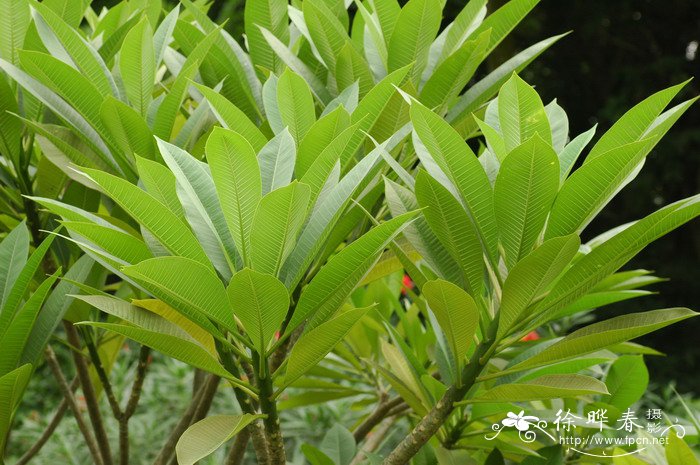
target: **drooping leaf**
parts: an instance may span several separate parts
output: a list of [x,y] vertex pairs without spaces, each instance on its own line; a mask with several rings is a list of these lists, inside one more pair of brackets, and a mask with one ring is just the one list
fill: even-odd
[[177,460],[179,465],[193,465],[216,450],[251,423],[264,415],[241,414],[243,415],[214,415],[203,419],[190,426],[182,435],[176,445]]

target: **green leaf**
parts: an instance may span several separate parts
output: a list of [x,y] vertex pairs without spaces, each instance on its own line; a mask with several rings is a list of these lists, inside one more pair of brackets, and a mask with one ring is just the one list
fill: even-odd
[[306,327],[307,331],[317,327],[333,315],[342,305],[361,280],[371,269],[388,243],[404,228],[408,221],[417,216],[414,211],[394,218],[372,229],[367,233],[344,248],[332,258],[328,262],[316,275],[304,290],[300,297],[293,316],[286,331],[291,332],[305,321],[309,320]]
[[263,36],[260,28],[263,27],[284,43],[288,42],[289,36],[287,0],[250,0],[245,2],[244,21],[246,34],[251,57],[254,64],[275,72],[279,70],[279,61]]
[[80,238],[83,238],[99,247],[109,254],[123,261],[124,264],[134,264],[153,257],[152,253],[143,241],[123,231],[110,227],[88,222],[65,221],[60,223],[70,231],[72,236],[76,234],[80,237],[75,239],[81,242]]
[[644,361],[643,356],[626,355],[618,358],[611,366],[605,380],[610,395],[603,398],[602,401],[608,404],[615,406],[619,411],[624,411],[641,398],[646,391],[649,380],[649,375]]
[[168,356],[192,366],[228,379],[233,378],[207,350],[203,348],[197,343],[168,334],[148,330],[134,326],[123,324],[91,322],[86,321],[78,324],[99,328],[119,334],[162,353]]
[[575,232],[580,233],[618,192],[633,179],[640,168],[645,157],[656,142],[656,138],[641,140],[617,147],[580,167],[565,181],[554,203],[545,234],[547,238]]
[[178,199],[177,192],[177,182],[174,174],[167,167],[160,163],[140,157],[136,157],[136,164],[139,175],[140,181],[145,185],[146,191],[162,204],[167,206],[174,214],[180,218],[184,218],[182,207]]
[[613,150],[641,140],[646,137],[648,132],[659,115],[688,81],[682,83],[660,91],[652,95],[632,108],[619,119],[615,123],[598,141],[591,150],[587,158],[586,163],[592,162],[600,156]]
[[545,108],[537,92],[517,75],[514,75],[504,84],[499,93],[498,104],[498,109],[500,128],[504,137],[506,148],[509,152],[529,139],[537,133],[547,145],[551,145],[551,131]]
[[0,242],[0,309],[1,311],[10,294],[12,288],[19,275],[27,262],[27,258],[29,251],[30,235],[24,220],[18,225]]
[[576,235],[571,235],[551,239],[546,241],[512,268],[503,286],[501,304],[499,314],[499,326],[497,335],[499,339],[506,335],[512,326],[528,315],[526,311],[529,305],[543,296],[550,286],[569,265],[579,249],[581,239]]
[[698,465],[700,462],[692,450],[679,436],[674,430],[671,430],[668,435],[668,442],[665,448],[665,455],[669,465]]
[[425,153],[417,147],[417,152],[427,169],[435,179],[440,179],[439,171],[441,171],[457,190],[462,201],[467,207],[483,247],[491,257],[496,257],[498,230],[494,211],[493,192],[490,182],[481,164],[464,140],[445,120],[422,105],[414,102],[411,106],[411,120],[414,126],[415,134],[439,169],[432,169]]
[[312,166],[321,154],[343,131],[347,129],[350,123],[350,115],[342,104],[334,110],[321,117],[315,122],[299,145],[295,169],[297,176],[300,180]]
[[241,322],[258,353],[264,358],[267,347],[284,320],[288,310],[290,301],[287,289],[278,279],[273,276],[244,268],[233,276],[227,288],[227,292],[231,308]]
[[540,320],[546,319],[582,296],[605,278],[616,271],[645,247],[649,243],[681,225],[700,215],[700,196],[682,200],[667,206],[636,222],[622,231],[609,238],[575,263],[566,273],[538,307],[537,312],[541,313]]
[[[23,49],[25,36],[30,23],[30,15],[29,2],[26,0],[0,0],[0,9],[3,13],[0,19],[0,58],[17,65],[19,61],[17,54],[19,50]],[[0,433],[0,437],[5,436]],[[0,450],[5,450],[1,446]]]
[[568,176],[576,161],[585,147],[591,140],[595,134],[597,126],[593,126],[591,129],[581,134],[569,142],[559,154],[560,174],[560,183],[563,183]]
[[36,363],[64,315],[73,302],[72,295],[78,292],[78,288],[71,282],[84,282],[93,271],[96,263],[87,255],[82,255],[71,267],[60,282],[56,285],[44,304],[34,324],[23,353],[20,363]]
[[388,43],[388,71],[392,72],[408,65],[413,64],[411,72],[411,80],[415,82],[420,76],[427,63],[429,49],[439,30],[441,19],[441,8],[430,0],[409,0],[401,10]]
[[492,98],[500,88],[513,74],[521,71],[536,58],[560,39],[567,34],[562,34],[545,39],[527,48],[505,62],[469,88],[450,109],[446,119],[457,129],[460,134],[465,134],[464,127],[472,122],[472,113]]
[[487,30],[475,39],[464,43],[460,48],[436,68],[434,72],[426,82],[421,91],[421,101],[426,107],[431,108],[438,107],[440,110],[453,101],[467,84],[484,58],[489,39],[490,30]]
[[500,385],[490,389],[468,402],[520,402],[551,399],[569,398],[589,395],[608,394],[605,384],[592,377],[575,374],[553,374],[539,377],[525,382]]
[[46,4],[32,1],[32,15],[39,34],[49,52],[54,56],[68,58],[83,75],[101,91],[102,95],[119,95],[116,85],[108,68],[98,52],[81,36],[78,29],[69,25],[49,7]]
[[482,21],[486,13],[486,8],[487,0],[470,0],[455,18],[448,30],[443,32],[446,36],[443,44],[440,58],[443,60],[455,53],[473,33]]
[[415,191],[419,207],[424,208],[423,214],[431,230],[451,256],[458,264],[468,291],[474,296],[480,296],[483,283],[483,252],[474,227],[465,210],[449,191],[425,171],[420,171],[417,177]]
[[16,409],[26,388],[33,370],[31,364],[26,364],[0,377],[0,451],[4,452],[6,442],[12,423]]
[[301,141],[316,120],[313,96],[306,81],[300,76],[289,69],[286,69],[279,78],[277,84],[277,102],[279,109],[281,120],[283,125],[288,127],[289,131],[297,143]]
[[479,319],[479,311],[476,304],[471,296],[459,287],[447,281],[441,280],[435,280],[426,282],[422,289],[423,294],[430,308],[434,314],[446,336],[457,367],[460,372],[476,331]]
[[144,17],[125,37],[121,48],[119,59],[119,66],[127,97],[132,106],[136,108],[142,116],[146,115],[152,99],[153,87],[155,79],[155,56],[153,40],[153,32],[147,18]]
[[205,149],[212,176],[227,225],[233,237],[236,247],[243,259],[244,264],[249,264],[250,232],[256,207],[262,196],[262,184],[260,170],[254,149],[242,135],[226,129],[215,128],[208,138]]
[[20,360],[23,353],[34,324],[44,302],[60,273],[60,269],[55,273],[43,281],[27,300],[25,304],[16,313],[7,327],[8,328],[0,329],[3,333],[0,336],[0,345],[3,349],[2,357],[0,357],[0,376],[4,375],[15,369]]
[[102,123],[109,132],[118,147],[122,152],[124,158],[133,162],[135,154],[151,160],[155,159],[155,146],[151,131],[143,118],[133,109],[124,103],[109,95],[103,102],[100,108],[100,115]]
[[321,361],[337,344],[341,342],[359,320],[365,315],[369,308],[362,308],[347,311],[321,324],[302,335],[293,347],[289,356],[287,367],[284,378],[284,385],[288,386]]
[[511,0],[493,13],[488,16],[472,34],[477,35],[486,30],[491,29],[491,35],[489,47],[486,54],[490,54],[496,47],[519,23],[539,2],[539,0]]
[[179,465],[193,465],[201,459],[211,454],[255,420],[264,416],[262,415],[241,414],[243,415],[214,415],[203,419],[191,425],[182,435],[176,445],[177,460]]
[[301,450],[305,457],[311,465],[334,465],[334,461],[317,448],[309,444],[305,443],[301,445]]
[[313,43],[322,58],[324,63],[331,72],[335,72],[336,68],[336,59],[340,54],[346,43],[350,43],[350,39],[348,36],[345,28],[323,0],[307,0],[302,3],[304,19]]
[[135,219],[157,238],[159,242],[174,254],[189,258],[209,267],[210,263],[201,246],[186,224],[164,205],[149,194],[130,183],[118,177],[96,170],[86,168],[82,170],[108,195],[116,202],[131,216]]
[[369,133],[374,126],[393,96],[396,92],[396,88],[402,85],[411,68],[409,64],[389,74],[370,90],[359,103],[356,109],[352,113],[351,124],[360,124],[358,129],[362,133]]
[[494,186],[494,198],[495,214],[498,222],[501,244],[505,253],[505,260],[510,268],[530,253],[543,229],[551,206],[557,194],[559,183],[559,170],[557,154],[540,136],[535,135],[511,151],[502,163]]
[[0,81],[0,151],[6,155],[8,161],[15,166],[19,166],[21,153],[20,148],[23,126],[20,118],[15,117],[19,112],[18,104],[16,99],[15,92],[10,85],[7,79],[3,77]]
[[246,138],[256,153],[267,143],[267,139],[255,124],[237,107],[223,96],[214,90],[199,84],[195,83],[195,87],[202,93],[209,103],[214,114],[224,128],[234,130]]
[[251,239],[251,263],[254,270],[274,275],[278,274],[284,262],[294,247],[297,237],[306,218],[309,205],[310,189],[304,184],[293,181],[290,185],[278,189],[267,194],[260,200],[253,219],[250,235]]
[[339,90],[346,90],[356,83],[358,86],[358,92],[360,96],[365,96],[374,86],[374,78],[367,62],[364,58],[355,48],[349,40],[338,54],[335,70],[335,74],[336,84]]
[[217,195],[215,184],[210,173],[210,167],[205,163],[201,162],[180,148],[157,138],[157,143],[164,160],[175,176],[177,181],[179,197],[187,218],[202,246],[213,264],[225,279],[230,278],[235,261],[235,246]]
[[267,143],[257,155],[261,173],[262,189],[262,194],[264,195],[274,190],[288,185],[291,181],[294,174],[294,170],[296,158],[296,147],[295,142],[290,133],[287,126],[285,129]]
[[627,314],[589,325],[572,333],[535,355],[509,368],[514,371],[537,367],[568,359],[595,351],[618,343],[627,341],[677,322],[698,315],[697,313],[685,308],[671,308],[638,313]]
[[325,435],[321,443],[321,451],[332,460],[332,463],[338,465],[348,465],[353,459],[356,453],[356,443],[353,434],[340,424],[336,423],[333,427],[331,427]]
[[236,332],[236,323],[228,301],[225,288],[220,280],[211,269],[195,261],[181,257],[157,257],[123,268],[123,272],[144,285],[147,290],[201,326],[211,328],[212,324],[207,324],[206,318],[210,318],[232,332]]

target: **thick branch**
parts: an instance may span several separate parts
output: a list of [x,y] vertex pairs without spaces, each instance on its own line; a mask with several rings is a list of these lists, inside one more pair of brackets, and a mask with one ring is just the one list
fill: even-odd
[[230,450],[225,462],[226,465],[242,465],[247,447],[250,440],[251,434],[250,428],[246,427],[237,435]]
[[383,462],[383,465],[406,465],[430,438],[435,435],[448,418],[454,409],[454,403],[463,399],[467,392],[471,388],[486,362],[482,358],[489,350],[492,344],[492,340],[490,337],[478,345],[475,352],[463,372],[460,386],[452,385],[432,409],[418,424],[399,444]]
[[393,399],[380,402],[375,411],[368,416],[355,430],[353,433],[356,443],[360,443],[374,427],[381,423],[383,419],[387,417],[389,412],[395,407],[399,406],[404,401],[398,397]]

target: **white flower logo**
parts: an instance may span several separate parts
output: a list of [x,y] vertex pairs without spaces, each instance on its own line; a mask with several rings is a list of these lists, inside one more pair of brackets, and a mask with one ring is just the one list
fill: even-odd
[[503,426],[510,427],[515,427],[519,431],[523,432],[529,429],[531,423],[536,422],[540,419],[534,416],[524,416],[524,410],[516,414],[512,412],[507,412],[507,418],[503,419],[502,422]]

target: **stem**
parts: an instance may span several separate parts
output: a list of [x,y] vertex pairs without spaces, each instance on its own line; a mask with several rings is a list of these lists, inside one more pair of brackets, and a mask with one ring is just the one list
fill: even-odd
[[[104,465],[111,465],[113,464],[109,440],[107,436],[95,391],[90,378],[88,366],[83,354],[80,352],[72,351],[73,357],[76,367],[77,374],[85,399],[88,413]],[[78,350],[81,350],[82,345],[76,328],[69,321],[64,321],[64,326],[67,336],[68,342]]]
[[403,403],[403,400],[399,397],[393,399],[381,401],[373,413],[371,414],[357,427],[353,433],[355,440],[357,444],[364,440],[368,433],[370,433],[372,429],[383,421],[387,417],[389,412],[395,407]]
[[401,442],[382,463],[386,465],[406,465],[412,457],[416,455],[422,447],[431,437],[435,435],[448,418],[454,409],[454,403],[461,400],[473,385],[478,375],[482,370],[485,364],[483,357],[489,350],[493,343],[493,338],[497,328],[496,324],[492,323],[487,338],[478,345],[468,364],[462,373],[460,386],[454,385],[450,386],[443,396],[431,410]]
[[281,432],[280,421],[278,415],[276,402],[273,398],[273,389],[271,377],[269,375],[259,380],[260,388],[260,393],[259,398],[261,410],[266,416],[263,421],[268,440],[270,460],[271,465],[286,465],[286,455],[283,437]]
[[81,431],[95,464],[100,465],[105,465],[96,441],[89,429],[83,418],[70,386],[68,384],[63,374],[59,363],[51,347],[47,346],[45,350],[45,354],[47,362],[57,382],[60,389],[73,414],[79,429]]
[[121,411],[118,418],[119,422],[120,452],[120,465],[128,465],[129,461],[129,421],[136,409],[142,390],[148,364],[148,359],[150,355],[150,348],[145,346],[141,346],[135,378],[131,388],[130,396],[124,411]]

